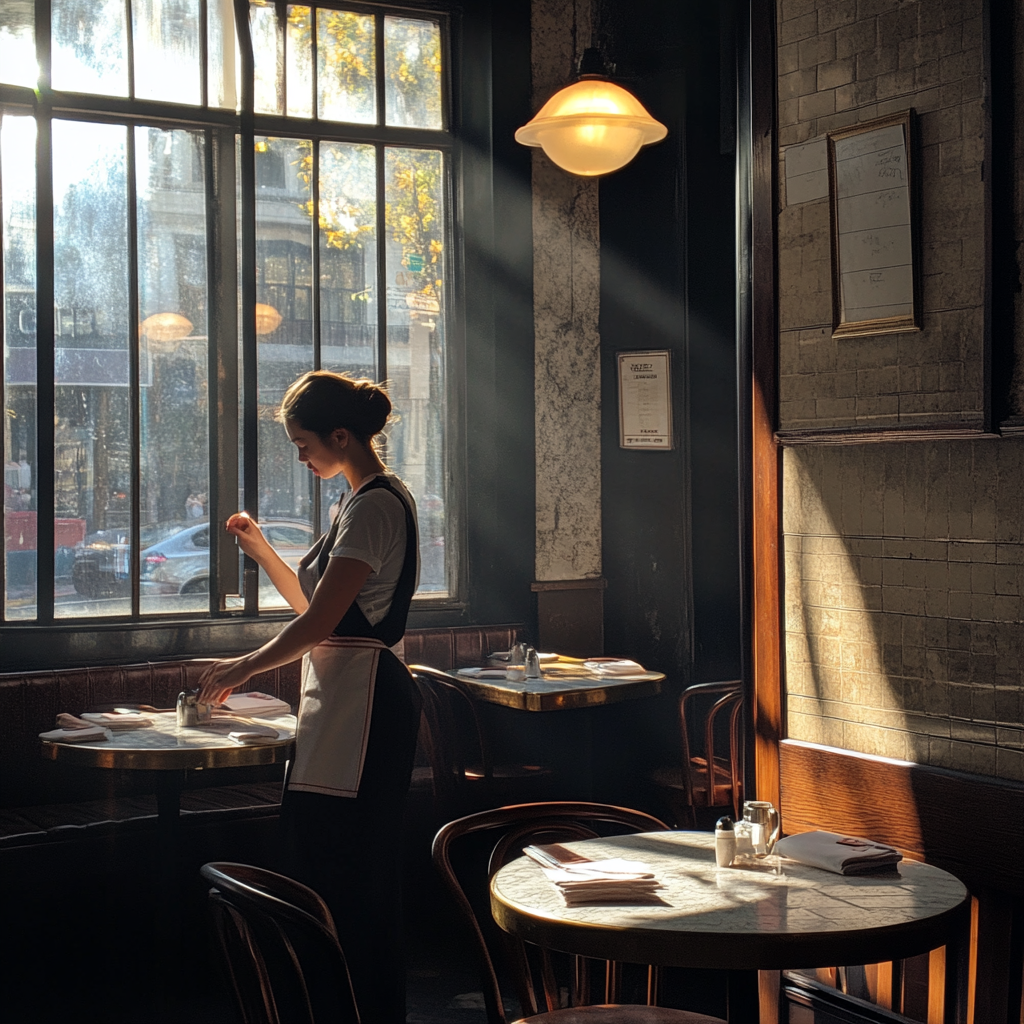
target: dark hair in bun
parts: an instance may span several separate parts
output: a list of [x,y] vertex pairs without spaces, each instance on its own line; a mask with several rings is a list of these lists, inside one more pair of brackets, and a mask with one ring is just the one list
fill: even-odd
[[305,430],[312,431],[324,440],[338,428],[345,428],[363,445],[372,445],[374,436],[381,432],[388,422],[392,407],[391,401],[383,387],[368,379],[355,379],[343,374],[321,370],[307,372],[298,378],[286,391],[276,417],[277,421],[294,420]]

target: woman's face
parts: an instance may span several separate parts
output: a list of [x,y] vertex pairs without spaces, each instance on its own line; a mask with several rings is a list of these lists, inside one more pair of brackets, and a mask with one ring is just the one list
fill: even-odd
[[303,429],[297,421],[288,418],[284,424],[288,438],[296,446],[298,460],[309,468],[315,475],[325,479],[332,478],[342,471],[347,431],[343,430],[336,431],[325,440],[320,437],[314,432]]

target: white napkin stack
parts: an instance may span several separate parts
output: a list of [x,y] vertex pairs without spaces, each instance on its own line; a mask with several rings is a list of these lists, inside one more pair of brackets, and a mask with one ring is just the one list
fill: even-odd
[[540,864],[545,874],[559,889],[568,907],[599,903],[645,904],[661,902],[655,891],[661,886],[645,863],[618,858],[598,861],[586,860],[557,844],[524,847],[524,854]]
[[106,730],[67,713],[61,713],[57,715],[57,729],[40,733],[38,738],[48,741],[70,743],[103,741],[109,738]]
[[584,666],[587,670],[598,675],[617,676],[624,676],[642,674],[646,671],[643,666],[633,660],[625,659],[603,661],[601,660],[585,661]]
[[140,712],[129,709],[116,709],[112,712],[100,713],[84,713],[80,716],[82,720],[92,724],[114,730],[132,729],[148,727],[152,727],[152,721]]
[[260,745],[275,742],[278,738],[278,731],[272,727],[253,724],[228,733],[228,738],[241,745]]
[[773,852],[778,855],[807,865],[843,875],[859,875],[893,868],[903,857],[897,849],[868,840],[824,831],[812,831],[787,837],[777,842]]
[[273,695],[259,692],[245,692],[247,693],[230,694],[221,705],[231,713],[254,717],[274,717],[291,713],[291,706]]

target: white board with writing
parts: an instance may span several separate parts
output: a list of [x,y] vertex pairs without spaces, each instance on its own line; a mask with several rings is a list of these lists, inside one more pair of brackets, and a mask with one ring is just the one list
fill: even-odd
[[638,450],[668,450],[673,448],[671,404],[670,355],[668,350],[618,353],[619,389],[620,447]]
[[832,178],[834,324],[833,335],[859,335],[916,329],[913,234],[909,150],[909,110],[905,114],[829,134]]

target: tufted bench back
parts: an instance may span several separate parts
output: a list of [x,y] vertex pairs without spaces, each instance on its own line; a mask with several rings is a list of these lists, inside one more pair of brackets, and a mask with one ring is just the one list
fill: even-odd
[[[0,674],[0,809],[134,796],[152,790],[152,784],[138,774],[113,771],[84,771],[41,757],[38,733],[54,728],[56,715],[64,710],[76,713],[97,705],[147,704],[160,708],[172,708],[179,692],[196,686],[204,665],[194,660]],[[409,630],[405,639],[407,663],[448,669],[481,663],[491,651],[508,650],[520,627],[506,625]],[[254,677],[244,689],[270,693],[296,707],[299,699],[301,662],[295,662]],[[221,780],[214,771],[204,775],[206,785],[239,780],[237,771]]]

